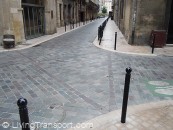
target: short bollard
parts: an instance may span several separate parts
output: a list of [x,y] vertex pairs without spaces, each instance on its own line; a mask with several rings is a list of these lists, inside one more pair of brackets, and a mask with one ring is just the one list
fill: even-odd
[[66,31],[66,22],[64,23],[65,25],[65,33]]
[[103,30],[101,26],[100,30],[100,34],[99,43],[100,46],[102,40],[103,34]]
[[115,41],[114,50],[116,50],[116,46],[117,38],[117,32],[115,32]]
[[20,98],[17,102],[17,104],[19,108],[19,113],[21,122],[22,130],[30,130],[29,118],[28,113],[27,104],[27,100],[23,98]]
[[130,68],[126,68],[126,72],[125,81],[124,90],[123,101],[122,110],[121,119],[121,123],[125,123],[126,121],[126,117],[127,107],[128,101],[129,89],[130,83],[131,73],[132,69]]
[[99,46],[101,44],[101,40],[102,40],[100,37],[99,42]]
[[155,43],[155,35],[154,35],[152,43],[152,55],[154,53]]
[[99,25],[98,30],[98,41],[100,38],[100,29],[101,29]]
[[74,24],[75,24],[73,20],[73,30],[74,28]]

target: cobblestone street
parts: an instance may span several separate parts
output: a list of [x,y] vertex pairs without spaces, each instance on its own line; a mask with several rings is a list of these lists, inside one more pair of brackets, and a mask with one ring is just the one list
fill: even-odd
[[83,122],[98,116],[121,108],[123,95],[125,72],[125,68],[131,67],[133,71],[132,70],[129,98],[129,105],[136,105],[146,103],[173,99],[173,96],[160,96],[155,94],[148,88],[148,84],[157,82],[162,83],[169,82],[171,85],[173,81],[173,57],[159,56],[143,56],[123,54],[103,50],[96,47],[92,43],[96,37],[98,26],[103,22],[103,18],[83,27],[63,35],[31,48],[22,50],[0,53],[0,125],[4,122],[20,122],[18,111],[18,107],[16,103],[19,97],[25,97],[28,101],[28,106],[30,121],[37,122],[44,122],[49,123],[53,122],[74,123]]

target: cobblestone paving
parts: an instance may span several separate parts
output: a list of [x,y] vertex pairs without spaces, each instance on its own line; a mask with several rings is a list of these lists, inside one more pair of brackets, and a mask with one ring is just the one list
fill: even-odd
[[5,121],[12,122],[19,122],[18,108],[16,102],[19,97],[25,97],[28,101],[28,106],[30,117],[30,121],[49,122],[71,122],[76,123],[85,121],[113,110],[121,108],[123,94],[125,71],[125,67],[131,67],[133,70],[129,98],[129,105],[142,104],[142,103],[153,102],[161,100],[172,99],[169,97],[156,97],[146,88],[146,84],[142,80],[156,81],[165,80],[173,80],[173,57],[154,57],[130,55],[114,53],[102,50],[95,47],[91,42],[96,38],[97,32],[97,28],[103,20],[99,20],[79,29],[48,41],[40,45],[24,50],[12,52],[8,52],[0,53],[0,125]]

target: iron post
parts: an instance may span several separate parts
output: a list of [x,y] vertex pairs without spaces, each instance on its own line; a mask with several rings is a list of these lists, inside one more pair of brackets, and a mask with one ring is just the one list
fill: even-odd
[[153,35],[152,48],[152,55],[154,53],[155,43],[155,34]]
[[73,30],[74,28],[75,22],[73,20]]
[[20,98],[19,100],[18,98],[17,104],[19,108],[19,113],[21,122],[22,130],[30,130],[29,118],[28,113],[27,104],[27,100],[24,98]]
[[65,25],[65,33],[66,31],[66,22],[64,23]]
[[122,110],[121,119],[121,123],[125,123],[126,121],[126,117],[127,107],[128,101],[129,89],[130,83],[131,73],[132,69],[129,67],[130,68],[126,68],[126,72],[125,81],[124,90],[123,101]]
[[104,27],[100,26],[100,34],[99,43],[100,46],[101,42],[103,35],[103,28]]
[[115,41],[114,50],[116,50],[116,46],[117,38],[117,32],[115,32]]
[[100,28],[98,26],[98,41],[99,39]]

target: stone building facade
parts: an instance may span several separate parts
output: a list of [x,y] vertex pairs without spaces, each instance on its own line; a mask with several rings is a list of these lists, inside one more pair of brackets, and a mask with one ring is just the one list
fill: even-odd
[[30,39],[41,36],[43,35],[56,33],[57,28],[60,27],[64,26],[64,23],[68,24],[71,22],[76,22],[89,20],[89,19],[98,17],[97,16],[97,12],[99,11],[99,5],[98,0],[0,0],[0,45],[2,45],[2,38],[4,34],[11,34],[15,35],[15,40],[16,44],[19,44],[26,41],[28,39]]
[[173,39],[173,32],[171,28],[173,27],[173,5],[172,0],[122,0],[112,0],[112,4],[114,19],[116,23],[126,38],[129,44],[140,44],[138,45],[144,44],[148,44],[150,39],[150,35],[152,30],[166,30],[167,32],[167,44],[172,43]]

